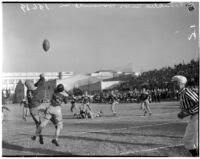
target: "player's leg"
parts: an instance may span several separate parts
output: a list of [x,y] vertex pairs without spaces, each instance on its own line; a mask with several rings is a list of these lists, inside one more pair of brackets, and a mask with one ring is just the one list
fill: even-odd
[[144,112],[145,109],[143,100],[140,104],[141,111],[142,109]]
[[32,138],[32,140],[35,140],[37,135],[38,137],[39,135],[39,140],[42,145],[43,143],[43,136],[41,134],[42,130],[48,123],[48,122],[51,118],[51,111],[50,113],[49,109],[47,109],[45,114],[44,119],[41,124],[41,113],[39,108],[36,109],[34,109],[34,112],[31,108],[30,113],[31,115],[36,124],[36,129],[35,134]]
[[[41,122],[40,123],[39,113],[37,109],[35,108],[31,108],[30,110],[30,114],[35,124],[36,128],[36,129],[37,131],[37,129]],[[31,137],[32,140],[36,140],[36,131],[35,132],[34,136]]]
[[187,126],[183,139],[183,141],[185,148],[189,150],[193,157],[194,156],[199,156],[198,149],[199,149],[198,140],[198,114],[197,114],[193,116],[192,116]]
[[115,110],[116,103],[114,101],[111,105],[111,110],[114,116],[116,115],[116,111]]
[[26,115],[25,111],[25,107],[23,105],[23,111],[22,109],[23,113],[22,116],[24,117],[22,117],[26,122],[26,117],[25,113]]
[[55,136],[53,140],[52,139],[52,143],[56,145],[57,146],[59,146],[58,138],[59,138],[61,130],[63,129],[63,125],[62,121],[59,121],[56,126]]
[[44,143],[43,140],[42,130],[44,129],[44,126],[45,128],[48,123],[50,119],[51,121],[53,114],[52,116],[53,109],[52,111],[53,107],[54,106],[51,106],[46,109],[44,118],[40,125],[37,127],[36,131],[35,135],[36,133],[36,136],[39,136],[39,140],[40,144],[43,144]]
[[71,104],[71,108],[70,109],[73,114],[74,105],[75,104]]
[[57,146],[59,146],[58,140],[61,130],[63,127],[62,116],[61,107],[58,106],[55,108],[54,115],[56,123],[56,127],[55,136],[53,140],[52,139],[52,143],[56,145]]
[[145,101],[145,106],[146,110],[149,114],[150,117],[152,114],[152,112],[151,112],[148,99],[146,100]]
[[49,120],[50,119],[45,118],[44,119],[41,124],[40,124],[36,130],[36,134],[35,132],[36,136],[39,136],[39,140],[40,144],[41,144],[45,143],[43,142],[43,138],[42,131],[47,124],[48,124]]
[[28,117],[28,112],[29,110],[26,106],[25,108],[25,116]]
[[31,108],[30,111],[31,116],[36,125],[37,128],[40,124],[41,123],[38,109],[36,108]]
[[145,102],[143,100],[141,103],[141,109],[142,109],[144,113],[144,117],[145,116],[147,112]]

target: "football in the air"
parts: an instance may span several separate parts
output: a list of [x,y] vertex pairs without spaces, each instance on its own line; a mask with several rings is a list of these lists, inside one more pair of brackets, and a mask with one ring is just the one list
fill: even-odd
[[45,52],[46,50],[46,53],[49,49],[50,48],[50,44],[48,40],[46,38],[43,42],[43,48]]

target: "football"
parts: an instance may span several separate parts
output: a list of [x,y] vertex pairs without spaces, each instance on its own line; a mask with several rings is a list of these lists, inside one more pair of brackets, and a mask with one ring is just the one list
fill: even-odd
[[50,44],[48,40],[46,38],[43,42],[43,48],[45,52],[46,50],[46,53],[49,49],[50,48]]

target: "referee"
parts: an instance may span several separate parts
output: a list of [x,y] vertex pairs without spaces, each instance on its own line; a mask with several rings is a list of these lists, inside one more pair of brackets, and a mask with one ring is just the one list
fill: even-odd
[[199,109],[199,101],[198,96],[195,92],[190,89],[185,87],[187,81],[186,77],[179,75],[177,75],[172,77],[172,81],[176,82],[179,88],[180,104],[181,111],[177,114],[178,118],[182,119],[185,117],[190,116],[190,118],[184,135],[183,140],[183,141],[185,148],[189,150],[193,157],[194,156],[199,156],[199,152],[198,135],[198,127]]

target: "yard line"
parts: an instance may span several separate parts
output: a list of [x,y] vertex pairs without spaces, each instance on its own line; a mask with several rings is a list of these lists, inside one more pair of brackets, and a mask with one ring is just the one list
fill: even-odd
[[152,116],[142,116],[144,115],[138,116],[133,116],[137,114],[132,114],[132,116],[127,116],[115,117],[111,119],[109,118],[103,120],[101,119],[97,119],[94,121],[99,121],[97,122],[101,121],[110,120],[108,121],[123,119],[128,119],[133,117],[144,118],[145,118],[157,116],[163,115],[161,116],[165,115],[172,114],[170,115],[176,114],[178,113],[158,113],[156,114],[152,114]]
[[86,132],[88,131],[79,132],[82,134],[87,133],[91,133],[106,132],[118,130],[124,130],[132,128],[139,128],[146,127],[157,126],[161,125],[174,124],[170,122],[166,122],[168,123],[154,124],[149,125],[151,124],[145,125],[144,125],[140,126],[142,125],[136,126],[123,128],[113,129],[104,130],[94,131]]
[[149,149],[140,150],[136,151],[129,151],[120,153],[120,155],[125,155],[132,154],[140,152],[146,152],[153,151],[161,149],[171,148],[181,146],[183,146],[183,144],[179,144],[177,145],[172,145],[160,147]]
[[35,129],[32,127],[27,127],[25,128],[20,128],[8,129],[4,129],[3,127],[3,131],[9,132],[10,131],[11,131],[23,130],[29,128]]
[[[104,132],[115,131],[115,130],[119,131],[120,130],[124,130],[132,128],[132,129],[137,128],[147,127],[156,126],[162,125],[173,124],[170,122],[166,122],[168,123],[153,124],[143,125],[128,127],[124,128],[112,129],[105,130],[93,131],[72,131],[67,133],[67,135],[74,134],[72,135],[79,134],[93,133]],[[121,155],[125,154],[124,155],[126,154],[146,151],[152,151],[157,149],[168,148],[166,147],[170,147],[172,146],[168,146],[164,147],[160,147],[152,149],[142,150],[140,151],[126,152]],[[25,140],[24,138],[20,139],[18,138],[13,140],[12,139],[12,143],[20,142]],[[28,139],[26,138],[27,142],[31,141],[32,140],[28,138]],[[28,133],[26,132],[20,132],[23,133]],[[172,147],[176,146],[178,145],[174,145]],[[45,134],[44,135],[45,137]]]
[[[93,133],[98,132],[96,133],[101,132],[106,132],[118,130],[124,130],[128,129],[132,128],[130,129],[138,128],[149,127],[154,126],[165,125],[169,124],[173,124],[173,122],[172,122],[169,122],[165,123],[153,124],[141,125],[135,126],[123,128],[111,129],[102,130],[96,131],[88,131],[90,132],[86,131],[71,131],[71,132],[69,131],[67,132],[79,134],[80,132],[80,134],[89,133]],[[22,130],[21,128],[17,128],[13,129],[9,129],[5,130],[4,128],[4,131],[9,131],[7,132],[11,131]],[[185,121],[181,121],[178,120],[174,121],[174,122],[185,123],[187,122]],[[31,127],[26,127],[26,129],[29,128],[33,128]]]
[[[163,125],[172,124],[168,122],[167,123],[155,124],[142,125],[130,127],[122,128],[114,129],[110,129],[95,131],[72,131],[70,132],[69,130],[67,134],[82,134],[91,133],[106,132],[113,131],[118,130],[116,131],[120,130],[124,130],[132,128],[138,128],[147,127],[156,126]],[[19,132],[22,133],[26,133],[24,132]],[[13,129],[12,131],[14,131]]]

